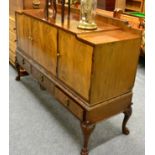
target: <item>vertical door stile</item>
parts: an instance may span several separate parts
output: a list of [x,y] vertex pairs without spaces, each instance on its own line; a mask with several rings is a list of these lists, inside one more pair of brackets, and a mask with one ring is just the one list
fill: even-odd
[[29,44],[29,53],[31,57],[33,53],[32,52],[33,43],[32,40],[33,39],[32,32],[33,27],[32,24],[32,20],[30,18],[29,25],[29,34],[30,38],[29,42],[28,46]]
[[58,73],[59,65],[58,67],[59,63],[59,58],[60,54],[59,43],[59,28],[57,31],[57,55],[56,68],[56,77],[58,77]]

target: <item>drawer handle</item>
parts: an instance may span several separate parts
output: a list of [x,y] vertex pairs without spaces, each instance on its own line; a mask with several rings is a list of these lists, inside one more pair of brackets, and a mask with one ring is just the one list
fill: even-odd
[[13,28],[13,30],[16,30],[16,28]]
[[41,82],[45,81],[44,80],[44,76],[41,76]]
[[25,64],[25,60],[23,58],[22,62],[23,66]]
[[27,38],[32,41],[33,41],[33,38],[30,36]]
[[66,105],[65,103],[66,107],[68,107],[70,106],[70,101],[67,97],[66,101]]

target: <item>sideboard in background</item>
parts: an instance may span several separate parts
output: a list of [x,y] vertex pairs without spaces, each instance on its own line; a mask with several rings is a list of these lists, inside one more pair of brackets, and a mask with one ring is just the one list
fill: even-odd
[[[15,11],[18,10],[29,9],[33,9],[33,0],[9,0],[9,61],[14,67],[15,63],[15,61],[16,53],[15,55],[16,45],[16,34],[15,19]],[[44,6],[44,0],[40,0],[41,4],[40,2],[40,8],[43,8]]]

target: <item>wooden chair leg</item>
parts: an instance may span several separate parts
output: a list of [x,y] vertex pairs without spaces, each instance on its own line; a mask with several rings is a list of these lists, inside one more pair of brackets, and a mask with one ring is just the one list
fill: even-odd
[[81,124],[81,128],[83,133],[84,141],[83,147],[81,151],[81,155],[88,155],[88,146],[89,138],[95,127],[95,125],[93,124],[88,123],[90,122],[82,122]]
[[132,107],[131,106],[125,111],[124,112],[124,116],[125,114],[122,126],[122,130],[123,134],[128,135],[129,134],[129,130],[126,126],[127,123],[132,113]]
[[56,0],[54,0],[53,4],[54,8],[54,16],[56,16],[57,10],[57,4]]
[[60,1],[62,2],[61,5],[62,5],[61,8],[61,20],[62,24],[64,24],[64,20],[65,8],[65,0]]

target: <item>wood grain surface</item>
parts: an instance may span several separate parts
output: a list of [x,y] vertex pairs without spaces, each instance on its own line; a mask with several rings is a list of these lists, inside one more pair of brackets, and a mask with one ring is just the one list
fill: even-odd
[[90,81],[91,71],[92,59],[93,47],[92,47],[81,42],[76,39],[75,35],[69,34],[67,32],[60,30],[59,31],[59,51],[60,55],[58,63],[58,78],[68,85],[70,87],[75,91],[86,99],[88,100],[89,95]]
[[[92,84],[90,96],[90,104],[95,104],[118,96],[128,92],[132,90],[134,84],[135,76],[136,71],[139,57],[139,51],[140,39],[129,39],[131,40],[118,41],[101,45],[96,47],[94,53],[94,61],[92,79],[91,84]],[[128,59],[129,57],[133,59]],[[119,37],[119,32],[118,35]]]

